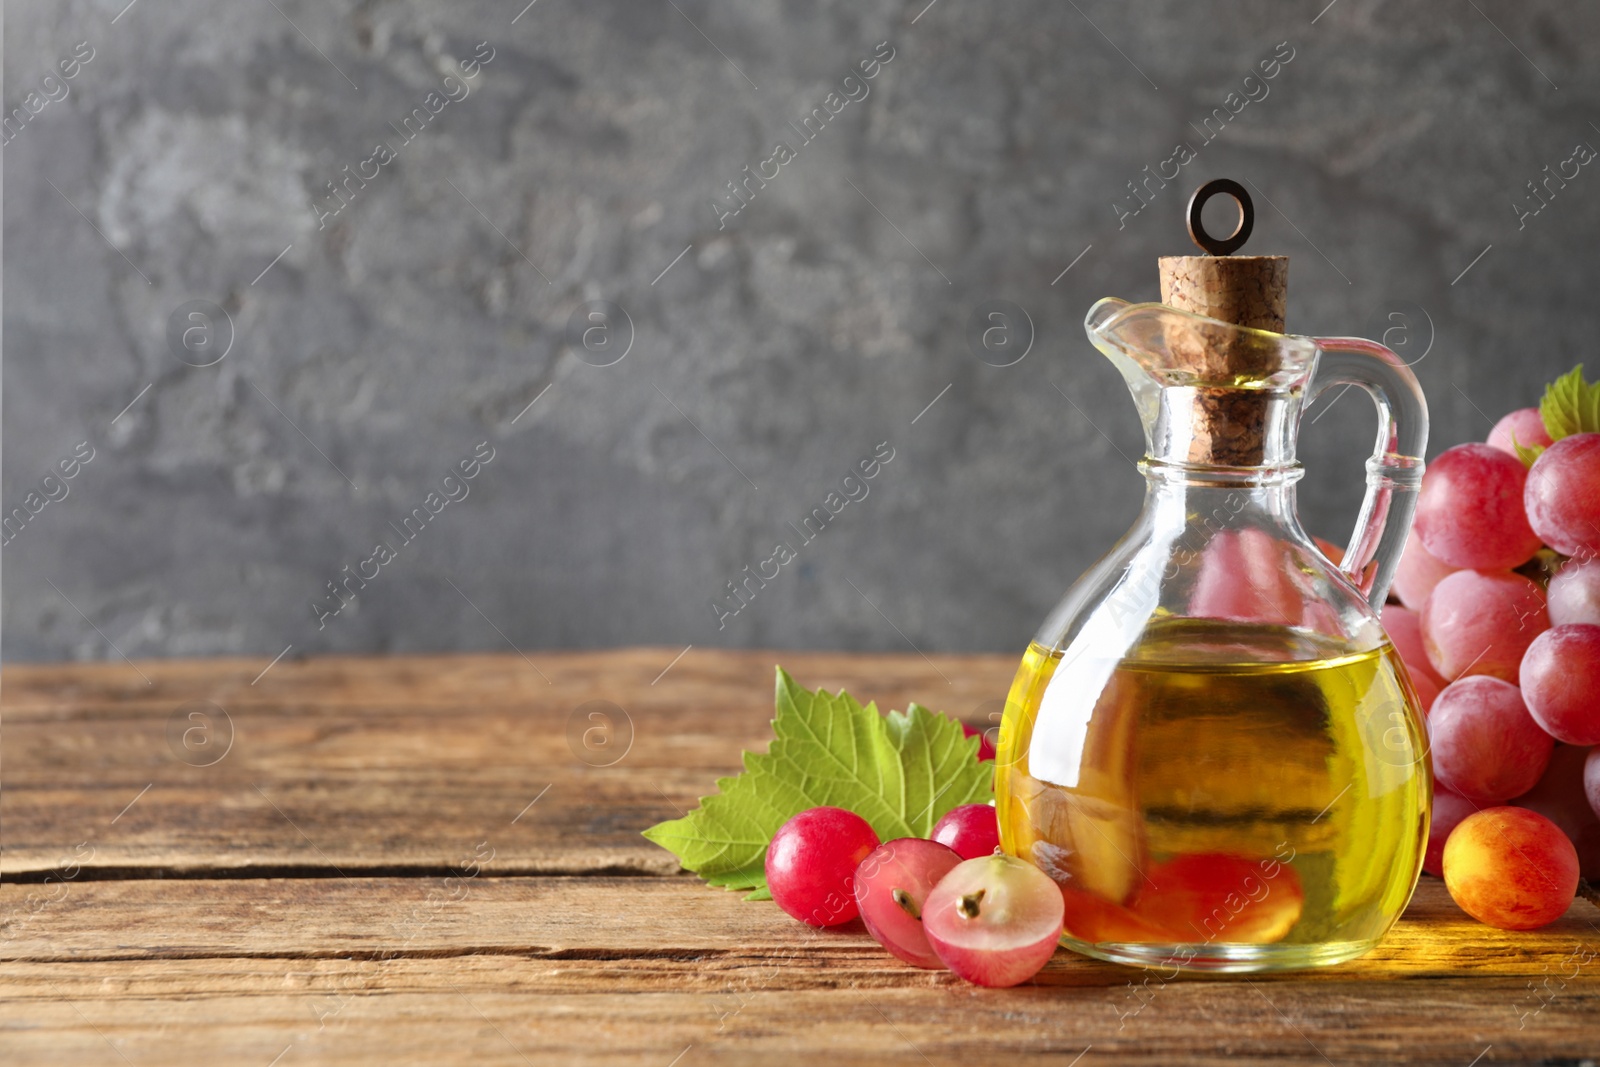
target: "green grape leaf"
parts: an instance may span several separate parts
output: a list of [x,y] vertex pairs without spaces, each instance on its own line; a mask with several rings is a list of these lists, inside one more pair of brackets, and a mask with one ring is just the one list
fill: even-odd
[[1545,446],[1540,445],[1524,446],[1517,439],[1514,430],[1511,435],[1511,442],[1516,454],[1526,467],[1530,468],[1544,452]]
[[1600,384],[1590,384],[1584,380],[1581,363],[1571,371],[1548,385],[1539,407],[1541,418],[1549,437],[1555,442],[1577,433],[1600,432]]
[[718,793],[702,798],[700,806],[682,818],[665,821],[644,831],[644,837],[676,854],[681,864],[715,886],[752,891],[747,899],[769,899],[764,870],[766,849],[774,833],[793,815],[812,806],[829,805],[852,810],[868,822],[881,839],[928,836],[938,819],[958,805],[992,800],[993,762],[977,760],[978,739],[966,737],[959,722],[913,703],[907,711],[880,715],[874,703],[864,706],[848,694],[806,690],[779,667],[777,671],[773,743],[765,754],[744,753],[742,774],[717,780]]

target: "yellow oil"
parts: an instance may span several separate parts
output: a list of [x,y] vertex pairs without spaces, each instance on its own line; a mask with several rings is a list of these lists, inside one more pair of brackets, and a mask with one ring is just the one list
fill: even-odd
[[1002,842],[1007,852],[1032,860],[1061,883],[1068,898],[1064,944],[1092,955],[1124,962],[1220,970],[1264,970],[1337,962],[1370,949],[1405,908],[1416,883],[1428,831],[1431,779],[1416,699],[1392,645],[1354,653],[1330,639],[1285,627],[1173,618],[1155,621],[1128,654],[1111,661],[1030,646],[1010,691],[998,747],[996,789]]

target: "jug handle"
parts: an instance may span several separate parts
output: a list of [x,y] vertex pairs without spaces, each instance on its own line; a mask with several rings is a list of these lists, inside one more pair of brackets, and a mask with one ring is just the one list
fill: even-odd
[[1408,535],[1424,469],[1428,422],[1426,399],[1410,367],[1386,346],[1360,338],[1314,338],[1319,351],[1318,369],[1307,391],[1306,409],[1321,394],[1334,386],[1356,386],[1370,395],[1378,411],[1379,423],[1374,452],[1366,463],[1368,488],[1340,568],[1376,611],[1382,608]]

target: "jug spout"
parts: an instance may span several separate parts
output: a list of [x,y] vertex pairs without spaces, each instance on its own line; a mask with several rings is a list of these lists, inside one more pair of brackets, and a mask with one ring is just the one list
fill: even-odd
[[1129,387],[1145,429],[1148,459],[1161,463],[1222,468],[1279,468],[1294,464],[1297,421],[1320,351],[1313,339],[1231,324],[1157,303],[1134,304],[1107,297],[1091,307],[1084,325],[1090,341],[1118,367]]

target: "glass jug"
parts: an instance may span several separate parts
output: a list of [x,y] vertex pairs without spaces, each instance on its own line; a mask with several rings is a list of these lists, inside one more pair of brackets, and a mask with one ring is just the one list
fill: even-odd
[[[1418,699],[1378,616],[1411,523],[1426,437],[1426,404],[1411,371],[1386,347],[1357,339],[1315,339],[1241,327],[1158,304],[1104,299],[1091,308],[1085,324],[1090,341],[1123,373],[1144,425],[1148,451],[1139,466],[1149,484],[1143,510],[1132,530],[1070,589],[1030,643],[1009,694],[998,744],[996,794],[1003,847],[1055,877],[1067,901],[1064,945],[1087,955],[1127,964],[1220,971],[1274,970],[1340,962],[1369,950],[1405,909],[1418,878],[1429,825],[1431,775]],[[1315,548],[1295,514],[1296,436],[1303,405],[1329,387],[1357,385],[1376,401],[1380,425],[1362,508],[1341,568]],[[1240,353],[1221,372],[1184,356],[1198,350]]]

